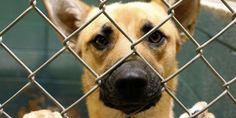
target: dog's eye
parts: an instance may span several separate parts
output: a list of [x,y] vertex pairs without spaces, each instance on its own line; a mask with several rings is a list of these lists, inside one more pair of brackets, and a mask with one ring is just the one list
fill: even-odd
[[155,32],[151,34],[148,38],[148,43],[149,41],[152,45],[156,46],[160,46],[165,40],[165,35],[159,31],[155,31]]
[[106,46],[107,48],[110,43],[110,41],[104,36],[100,34],[99,34],[97,35],[96,35],[94,39],[92,41],[93,46],[99,50],[102,50],[106,48]]

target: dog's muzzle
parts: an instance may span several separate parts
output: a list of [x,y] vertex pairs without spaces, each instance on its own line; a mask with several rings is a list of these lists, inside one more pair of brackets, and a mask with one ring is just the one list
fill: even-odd
[[122,111],[127,114],[136,113],[143,111],[155,105],[159,100],[161,96],[161,80],[153,71],[149,66],[147,66],[144,62],[135,60],[130,60],[132,61],[127,61],[122,64],[104,78],[102,79],[101,83],[100,94],[100,98],[104,103],[105,105]]

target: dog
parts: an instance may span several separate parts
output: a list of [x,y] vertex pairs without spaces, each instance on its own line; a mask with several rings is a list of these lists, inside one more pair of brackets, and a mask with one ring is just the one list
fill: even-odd
[[[172,97],[167,92],[163,91],[163,86],[161,78],[157,76],[156,71],[163,77],[166,78],[177,71],[178,67],[176,56],[181,47],[187,40],[186,36],[182,35],[173,21],[169,20],[158,29],[154,31],[141,42],[132,48],[132,44],[109,20],[104,14],[99,16],[90,24],[70,40],[68,44],[87,64],[99,74],[103,74],[105,72],[121,59],[130,54],[130,56],[99,81],[99,89],[86,98],[87,103],[88,113],[90,118],[123,118],[127,117],[134,118],[174,118],[173,107],[174,103]],[[126,3],[114,3],[105,7],[106,12],[117,24],[134,42],[165,20],[168,16],[168,7],[160,0],[153,0],[149,2],[144,2],[138,1]],[[67,36],[79,28],[101,10],[97,7],[88,5],[82,1],[76,0],[43,0],[50,18],[55,25]],[[186,29],[191,34],[193,34],[200,5],[198,0],[184,0],[175,10],[174,14],[177,19]],[[86,94],[92,87],[96,85],[96,79],[90,71],[85,68],[82,78],[83,90]],[[43,110],[24,115],[24,118],[35,117],[40,114],[49,115],[59,118],[58,113],[54,116],[55,112],[51,112]],[[176,77],[166,83],[170,90],[175,92],[177,88],[177,81]],[[207,106],[206,102],[199,102],[189,111],[196,112]],[[201,118],[214,118],[214,115],[206,111],[197,117]],[[142,55],[152,67],[148,66],[142,58],[138,54]],[[188,114],[183,114],[179,118],[187,118]],[[132,49],[136,50],[134,53]]]

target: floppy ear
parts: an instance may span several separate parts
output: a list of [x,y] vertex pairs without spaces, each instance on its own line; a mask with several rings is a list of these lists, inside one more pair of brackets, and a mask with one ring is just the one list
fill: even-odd
[[[50,18],[55,25],[67,36],[80,27],[80,26],[83,22],[86,16],[90,9],[90,8],[91,7],[84,3],[79,0],[43,0],[45,6],[48,12]],[[73,40],[72,41],[73,43]]]

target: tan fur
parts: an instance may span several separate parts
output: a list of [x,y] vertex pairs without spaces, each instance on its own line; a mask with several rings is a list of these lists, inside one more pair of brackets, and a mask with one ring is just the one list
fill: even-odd
[[[131,44],[122,33],[120,33],[116,27],[103,15],[101,15],[90,24],[86,28],[80,32],[78,36],[74,38],[75,42],[73,47],[80,57],[99,74],[103,73],[117,61],[131,52],[130,46]],[[159,0],[153,1],[148,3],[140,2],[133,2],[124,4],[116,3],[106,6],[105,10],[116,23],[127,33],[129,37],[135,41],[143,35],[140,30],[146,19],[154,23],[152,24],[158,25],[166,19],[168,15],[167,12],[167,7]],[[150,49],[144,41],[136,46],[137,51],[142,54],[149,63],[165,78],[176,72],[177,66],[176,55],[182,43],[185,39],[182,40],[178,30],[172,21],[167,21],[160,29],[169,39],[157,49]],[[95,7],[88,6],[75,0],[66,0],[62,5],[60,0],[44,0],[46,7],[49,12],[50,17],[60,28],[65,34],[69,34],[76,29],[75,27],[79,28],[82,23],[86,22],[94,16],[100,10]],[[124,118],[125,114],[120,111],[105,106],[99,98],[99,89],[87,98],[87,105],[90,118]],[[131,118],[172,118],[174,117],[172,109],[173,105],[173,99],[164,91],[161,100],[153,107],[143,112],[137,114],[131,115]],[[183,5],[180,5],[177,9],[182,6],[182,9],[176,11],[176,17],[179,17],[184,26],[189,32],[193,32],[193,28],[195,25],[195,20],[198,13],[199,5],[199,0],[192,1],[186,0]],[[101,52],[96,50],[93,46],[89,44],[90,40],[98,33],[104,24],[111,25],[114,31],[113,42],[110,50]],[[86,92],[96,85],[95,78],[90,71],[84,69],[84,73],[82,77],[83,89]],[[176,90],[177,84],[176,77],[167,83],[167,84],[174,93]],[[192,9],[181,17],[181,12],[187,9]],[[56,5],[58,4],[63,6],[58,7]],[[65,21],[64,17],[68,17]],[[191,5],[185,5],[189,3]]]
[[[131,43],[116,29],[118,31],[115,31],[117,36],[116,43],[115,47],[108,53],[104,55],[99,52],[95,53],[97,51],[92,47],[86,47],[88,42],[94,34],[96,34],[103,24],[109,22],[105,16],[101,16],[83,30],[80,35],[81,39],[79,39],[77,45],[78,47],[76,48],[82,58],[94,69],[99,73],[102,73],[115,62],[129,53]],[[158,6],[156,3],[146,4],[148,3],[141,3],[137,2],[124,5],[118,4],[114,4],[107,7],[108,14],[112,15],[111,16],[126,33],[133,39],[138,39],[140,36],[141,38],[140,31],[136,31],[141,28],[141,24],[145,18],[153,22],[157,25],[161,23],[167,16],[163,7]],[[156,69],[160,73],[165,77],[169,76],[171,74],[176,71],[177,67],[177,63],[175,59],[176,53],[176,46],[179,39],[178,32],[171,22],[169,21],[160,29],[167,34],[170,38],[170,42],[164,45],[157,50],[154,51],[149,49],[145,44],[138,44],[137,49]],[[99,118],[110,117],[121,114],[123,116],[125,116],[121,112],[107,107],[99,100],[99,91],[95,91],[97,92],[87,98],[87,100],[89,115],[92,118]],[[165,114],[171,114],[171,109],[172,100],[168,94],[167,96],[165,92],[159,103],[154,107],[146,111],[134,116],[154,118],[158,114],[161,118],[170,117]],[[87,92],[91,87],[95,85],[95,79],[90,73],[90,72],[85,70],[83,78],[84,91]],[[168,84],[173,91],[176,89],[176,79],[174,79],[168,83]],[[97,8],[88,15],[88,19],[94,15],[91,14],[97,13]],[[172,30],[168,30],[170,26],[173,27]],[[86,35],[88,31],[92,35]],[[160,11],[157,13],[149,11],[151,11]],[[135,12],[138,14],[131,14]],[[109,61],[111,63],[105,63]],[[165,108],[164,110],[161,108]],[[159,55],[162,54],[162,56]]]

